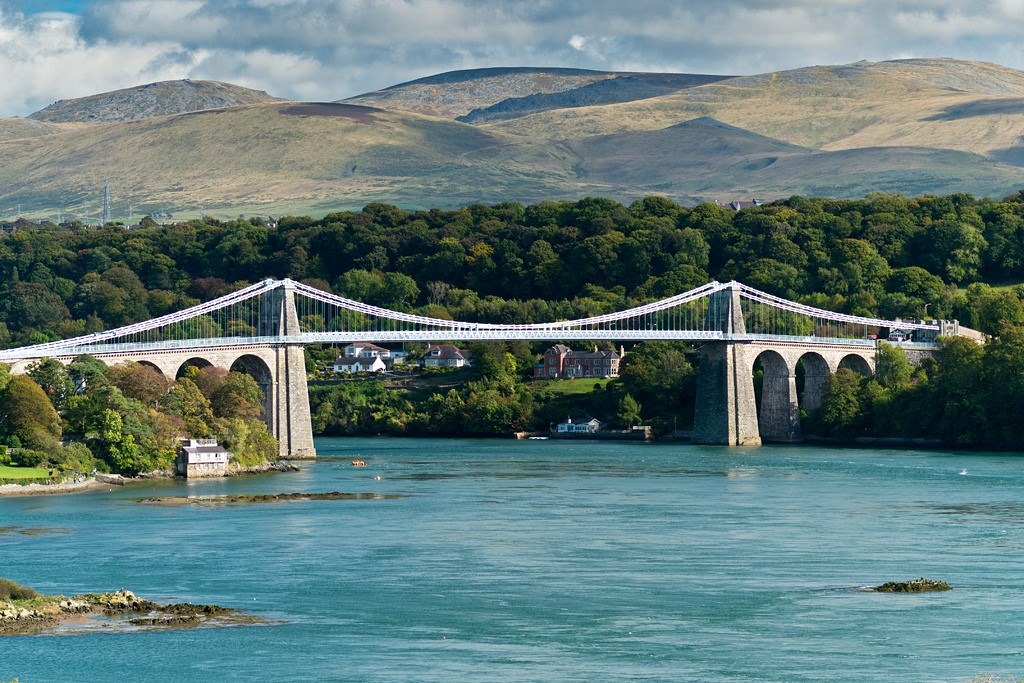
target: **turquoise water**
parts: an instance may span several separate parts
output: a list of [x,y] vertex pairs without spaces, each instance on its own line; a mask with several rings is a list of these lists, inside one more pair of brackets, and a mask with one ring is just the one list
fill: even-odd
[[[1020,456],[778,447],[736,450],[671,444],[529,441],[326,439],[316,442],[321,459],[296,473],[191,483],[164,482],[79,495],[0,499],[0,575],[49,593],[91,592],[125,587],[156,601],[215,603],[250,611],[271,620],[271,625],[177,631],[7,637],[0,640],[0,679],[22,682],[139,680],[550,681],[965,681],[985,673],[1024,676],[1024,460]],[[391,493],[389,498],[166,507],[137,503],[144,496],[295,492]],[[920,577],[948,580],[955,590],[940,594],[890,595],[859,591],[860,587]]]

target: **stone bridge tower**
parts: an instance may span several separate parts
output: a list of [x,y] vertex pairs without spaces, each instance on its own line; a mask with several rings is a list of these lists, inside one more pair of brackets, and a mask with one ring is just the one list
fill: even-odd
[[[304,354],[295,300],[294,282],[284,281],[280,285],[260,294],[258,327],[254,336],[264,338],[251,344],[218,344],[216,339],[206,341],[207,346],[193,347],[98,351],[91,354],[109,365],[130,361],[145,364],[160,372],[167,378],[174,379],[190,364],[198,367],[212,366],[227,369],[240,368],[253,377],[264,394],[263,418],[279,443],[279,458],[311,459],[316,457],[312,433]],[[16,360],[11,366],[12,373],[23,373],[35,359]],[[80,353],[76,351],[66,354],[56,353],[47,355],[68,364]]]
[[[274,364],[270,369],[273,382],[266,411],[270,428],[279,441],[281,457],[294,458],[315,458],[303,346],[297,341],[301,332],[295,302],[294,282],[286,280],[283,284],[264,295],[269,300],[264,308],[268,317],[260,323],[273,327],[260,333],[282,338],[284,342],[274,348]],[[295,342],[289,342],[287,338],[295,338]]]
[[746,343],[729,339],[735,335],[745,336],[746,332],[740,301],[740,291],[737,285],[710,295],[708,314],[710,328],[724,333],[725,341],[705,342],[701,348],[697,390],[693,442],[703,444],[742,445],[757,445],[761,443],[752,375],[747,369],[751,365],[746,362]]
[[[723,341],[705,342],[701,348],[693,438],[693,443],[727,445],[757,445],[763,442],[796,442],[802,440],[800,421],[801,404],[797,389],[797,368],[802,364],[804,385],[802,407],[809,412],[821,407],[828,376],[843,367],[867,376],[874,372],[876,348],[874,343],[865,339],[817,338],[813,333],[803,338],[778,339],[763,335],[748,335],[742,312],[739,286],[735,283],[709,296],[707,329],[723,332]],[[753,374],[758,362],[764,373],[759,407],[754,389]]]

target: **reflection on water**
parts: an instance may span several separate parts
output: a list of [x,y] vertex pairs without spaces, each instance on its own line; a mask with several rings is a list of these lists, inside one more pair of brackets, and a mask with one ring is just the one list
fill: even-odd
[[11,526],[0,526],[0,536],[16,534],[28,536],[39,536],[64,534],[70,533],[70,529],[64,528],[31,527]]
[[971,518],[978,517],[989,519],[1002,520],[1015,523],[1024,523],[1024,501],[988,501],[984,502],[977,502],[950,504],[926,504],[921,506],[940,514],[957,517],[959,522],[970,522]]

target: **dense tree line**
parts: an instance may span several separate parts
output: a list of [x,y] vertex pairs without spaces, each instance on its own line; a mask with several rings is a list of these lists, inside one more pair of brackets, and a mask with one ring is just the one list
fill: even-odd
[[939,352],[916,368],[911,366],[900,349],[883,344],[875,376],[865,377],[844,368],[828,378],[824,403],[820,411],[808,417],[807,426],[813,432],[844,438],[864,436],[931,439],[950,445],[1015,450],[1021,450],[1024,442],[1024,422],[1019,418],[1024,412],[1024,327],[1005,324],[998,335],[985,346],[963,338],[941,338]]
[[[539,322],[601,314],[675,294],[710,281],[736,279],[773,294],[838,312],[885,317],[946,317],[1003,339],[1024,320],[1020,272],[1024,261],[1024,192],[998,201],[965,195],[908,197],[878,193],[856,201],[797,197],[736,211],[712,203],[687,208],[660,197],[646,197],[627,206],[605,198],[520,204],[473,205],[455,210],[409,211],[381,203],[325,216],[223,221],[209,218],[162,226],[148,219],[135,229],[110,224],[100,229],[24,221],[4,225],[0,245],[0,346],[22,345],[92,332],[171,312],[267,277],[288,277],[371,304],[438,317],[491,322]],[[384,392],[371,383],[314,389],[314,426],[329,433],[485,433],[535,427],[564,416],[558,400],[541,400],[522,383],[540,346],[495,345],[470,382],[438,394]],[[627,357],[620,380],[586,398],[607,419],[638,413],[664,427],[674,414],[685,415],[693,401],[694,371],[682,345],[643,344]],[[918,427],[884,425],[883,397],[930,391],[956,373],[936,361],[899,385],[837,377],[832,388],[856,394],[856,418],[811,417],[810,427],[833,433],[930,433],[957,423],[923,415]],[[136,445],[145,435],[141,419],[127,420],[130,409],[113,409],[136,435]],[[66,430],[72,422],[54,394],[49,394]],[[188,405],[188,392],[180,389],[169,404]]]
[[[533,354],[522,355],[523,343],[484,342],[471,344],[474,366],[454,373],[447,371],[427,373],[462,380],[446,388],[429,385],[418,389],[387,389],[385,380],[369,378],[313,385],[310,391],[314,433],[333,435],[381,434],[416,436],[505,436],[514,431],[545,432],[568,417],[595,416],[613,428],[628,428],[646,421],[661,432],[681,425],[685,427],[692,418],[696,371],[687,358],[688,345],[682,343],[650,342],[636,346],[623,363],[621,377],[610,382],[594,382],[592,392],[566,395],[556,390],[561,380],[527,381],[533,365]],[[647,401],[650,410],[644,412],[641,401]]]
[[457,210],[406,211],[390,205],[370,204],[359,212],[333,213],[321,219],[298,217],[221,221],[209,218],[161,227],[150,221],[132,231],[113,225],[100,229],[20,222],[1,226],[11,233],[0,242],[0,345],[22,344],[107,328],[166,313],[267,277],[290,277],[371,304],[473,321],[520,322],[562,319],[612,311],[681,292],[711,280],[737,279],[774,294],[841,312],[897,317],[956,317],[969,326],[995,334],[1000,320],[1024,322],[1020,290],[992,285],[1017,284],[1024,259],[1024,194],[998,201],[964,195],[915,197],[877,194],[858,201],[798,197],[737,211],[713,204],[685,207],[659,197],[647,197],[627,206],[602,198],[522,204],[473,205]]
[[187,368],[183,376],[171,382],[153,368],[132,362],[109,367],[91,356],[81,356],[66,366],[56,360],[46,359],[31,365],[26,375],[11,375],[6,366],[0,365],[0,440],[3,462],[25,466],[41,466],[83,473],[96,470],[133,475],[141,472],[172,469],[181,436],[216,438],[235,454],[235,463],[250,467],[277,458],[277,443],[261,418],[263,394],[249,375],[212,368]]

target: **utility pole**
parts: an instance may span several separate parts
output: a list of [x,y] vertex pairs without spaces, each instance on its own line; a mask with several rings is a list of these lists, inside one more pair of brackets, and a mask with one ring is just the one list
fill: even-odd
[[103,219],[99,226],[105,225],[107,223],[111,222],[111,184],[109,180],[103,180]]

